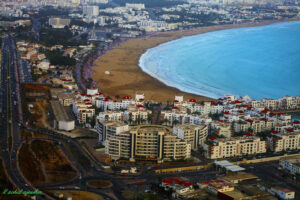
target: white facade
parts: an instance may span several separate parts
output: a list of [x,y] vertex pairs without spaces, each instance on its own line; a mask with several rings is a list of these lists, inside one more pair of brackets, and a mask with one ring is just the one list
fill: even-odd
[[269,146],[272,151],[279,152],[283,151],[300,149],[300,133],[298,132],[288,132],[288,131],[285,133],[272,133],[272,137],[268,138],[268,140]]
[[49,25],[50,25],[54,28],[64,28],[65,26],[69,26],[69,25],[71,21],[70,19],[54,18],[49,18]]
[[193,151],[194,150],[198,149],[198,147],[203,145],[208,135],[208,127],[203,125],[195,125],[185,124],[183,125],[179,125],[174,127],[173,129],[173,133],[179,137],[179,138],[184,140],[190,144]]
[[74,129],[75,127],[75,122],[74,120],[72,121],[58,121],[58,129],[61,130],[70,131]]
[[126,3],[126,8],[139,9],[137,10],[144,9],[145,9],[145,5],[143,4],[138,4]]
[[204,143],[203,148],[205,152],[205,157],[210,159],[214,159],[232,157],[246,155],[251,155],[263,153],[266,153],[267,148],[266,147],[266,143],[265,141],[261,141],[259,137],[255,137],[251,136],[253,137],[244,137],[225,139],[218,139],[210,137],[209,136],[210,141],[206,143]]
[[97,17],[99,14],[99,7],[97,6],[90,6],[86,5],[88,6],[83,6],[83,15],[90,16],[92,16]]
[[288,158],[284,158],[280,159],[279,164],[280,167],[285,170],[290,171],[288,172],[295,175],[296,174],[300,174],[300,156],[296,156],[298,157]]
[[37,67],[42,70],[46,70],[45,71],[49,69],[50,65],[50,62],[49,61],[45,59],[45,60],[42,61],[38,63]]

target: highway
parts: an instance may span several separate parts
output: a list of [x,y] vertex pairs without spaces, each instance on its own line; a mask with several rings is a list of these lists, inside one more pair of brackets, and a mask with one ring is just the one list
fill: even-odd
[[[87,191],[95,192],[95,188],[89,188],[86,182],[92,178],[97,178],[103,180],[111,180],[111,176],[103,171],[103,169],[100,163],[92,158],[87,152],[83,150],[78,142],[68,137],[47,129],[43,130],[24,126],[23,122],[22,107],[22,103],[20,95],[19,76],[19,65],[16,46],[14,40],[11,36],[8,36],[3,39],[2,48],[2,58],[0,71],[1,75],[0,104],[1,116],[0,123],[1,127],[0,131],[1,141],[1,151],[0,155],[3,159],[6,171],[11,182],[20,190],[29,191],[33,191],[37,189],[24,177],[19,168],[18,161],[18,152],[21,146],[25,141],[20,139],[20,127],[29,130],[27,131],[38,132],[49,137],[51,141],[59,143],[60,147],[80,175],[75,179],[66,183],[57,184],[58,188],[60,187],[69,185],[78,187],[85,186]],[[67,145],[79,151],[78,152],[88,159],[90,163],[87,170],[77,162],[73,154],[65,147]],[[119,183],[112,180],[114,189],[116,192],[120,186]],[[51,199],[44,195],[36,195],[36,199]],[[97,193],[111,200],[111,198],[97,189]],[[119,192],[115,193],[115,194],[118,199],[123,199]]]
[[[20,93],[19,84],[18,67],[18,63],[16,47],[15,43],[11,36],[8,36],[3,39],[2,46],[2,52],[1,75],[1,112],[1,127],[0,131],[1,137],[1,145],[2,149],[1,156],[4,162],[7,173],[9,177],[12,182],[18,189],[26,191],[33,191],[37,189],[30,184],[24,177],[20,171],[17,160],[17,154],[21,143],[20,139],[19,126],[22,122],[22,110]],[[37,195],[37,199],[48,199],[43,195]]]

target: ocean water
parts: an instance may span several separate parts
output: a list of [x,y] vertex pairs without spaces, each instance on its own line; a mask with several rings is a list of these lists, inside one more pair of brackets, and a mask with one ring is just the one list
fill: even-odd
[[215,98],[221,97],[225,94],[232,94],[242,96],[248,95],[252,98],[256,99],[267,98],[279,98],[285,95],[289,95],[293,96],[300,95],[300,22],[285,22],[264,26],[224,30],[186,37],[162,44],[158,46],[148,50],[140,57],[139,64],[143,71],[163,82],[167,85],[178,88],[183,91]]

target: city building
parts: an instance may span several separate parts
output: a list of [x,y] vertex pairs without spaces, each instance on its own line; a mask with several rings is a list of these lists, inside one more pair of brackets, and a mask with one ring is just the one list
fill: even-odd
[[182,124],[184,125],[179,125],[174,127],[173,129],[173,133],[178,137],[184,140],[190,144],[192,149],[193,150],[197,150],[199,146],[202,146],[206,140],[206,139],[208,135],[208,127],[204,125],[198,125],[186,124]]
[[139,160],[154,160],[158,162],[168,161],[175,160],[184,160],[190,158],[191,154],[191,145],[185,141],[172,134],[172,130],[168,127],[156,125],[143,125],[130,127],[124,124],[115,122],[109,123],[98,121],[97,130],[99,134],[99,138],[105,143],[106,153],[108,156],[114,159],[122,159],[120,158],[129,159],[132,161]]
[[217,139],[214,137],[210,136],[206,142],[204,143],[203,148],[205,152],[204,154],[206,158],[213,159],[232,157],[238,156],[249,155],[253,155],[257,154],[266,153],[267,148],[266,145],[266,141],[262,141],[259,137],[252,136],[248,136],[232,138],[227,138]]
[[50,91],[51,98],[54,99],[58,100],[63,106],[69,106],[73,104],[75,100],[75,94],[72,92],[65,89],[55,88],[51,88]]
[[51,100],[50,103],[52,113],[53,117],[53,127],[60,130],[70,131],[74,129],[75,127],[75,121],[69,116],[64,107],[59,101],[55,100]]
[[280,133],[277,131],[273,131],[270,138],[269,136],[268,139],[268,145],[271,150],[275,152],[287,151],[291,150],[295,150],[300,149],[300,132],[297,132],[290,128],[287,128],[285,133]]
[[49,25],[53,27],[54,28],[64,28],[65,26],[69,26],[71,21],[70,19],[56,18],[49,18]]
[[285,170],[294,175],[297,174],[299,174],[300,176],[300,156],[296,156],[294,157],[284,158],[280,159],[279,164],[280,167]]
[[83,15],[91,17],[97,17],[99,14],[99,8],[98,6],[94,6],[86,5],[87,6],[83,6]]
[[47,59],[45,59],[43,60],[39,62],[38,61],[37,68],[43,71],[47,71],[49,69],[50,65],[50,61]]
[[127,3],[125,4],[126,8],[136,9],[140,10],[141,9],[145,9],[145,5],[143,4],[139,4]]
[[89,100],[89,102],[80,100],[76,100],[73,104],[73,111],[77,119],[80,124],[84,124],[88,122],[90,121],[88,120],[92,120],[92,118],[95,114],[95,108]]

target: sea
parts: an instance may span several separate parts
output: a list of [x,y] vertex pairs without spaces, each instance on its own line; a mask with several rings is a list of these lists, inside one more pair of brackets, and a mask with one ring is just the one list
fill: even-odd
[[279,23],[263,26],[229,29],[190,36],[168,42],[147,50],[140,58],[139,65],[143,71],[154,77],[167,85],[180,89],[182,91],[214,98],[222,97],[226,94],[231,94],[239,96],[249,96],[254,99],[270,98],[277,99],[285,95],[295,96],[300,95],[300,21]]

